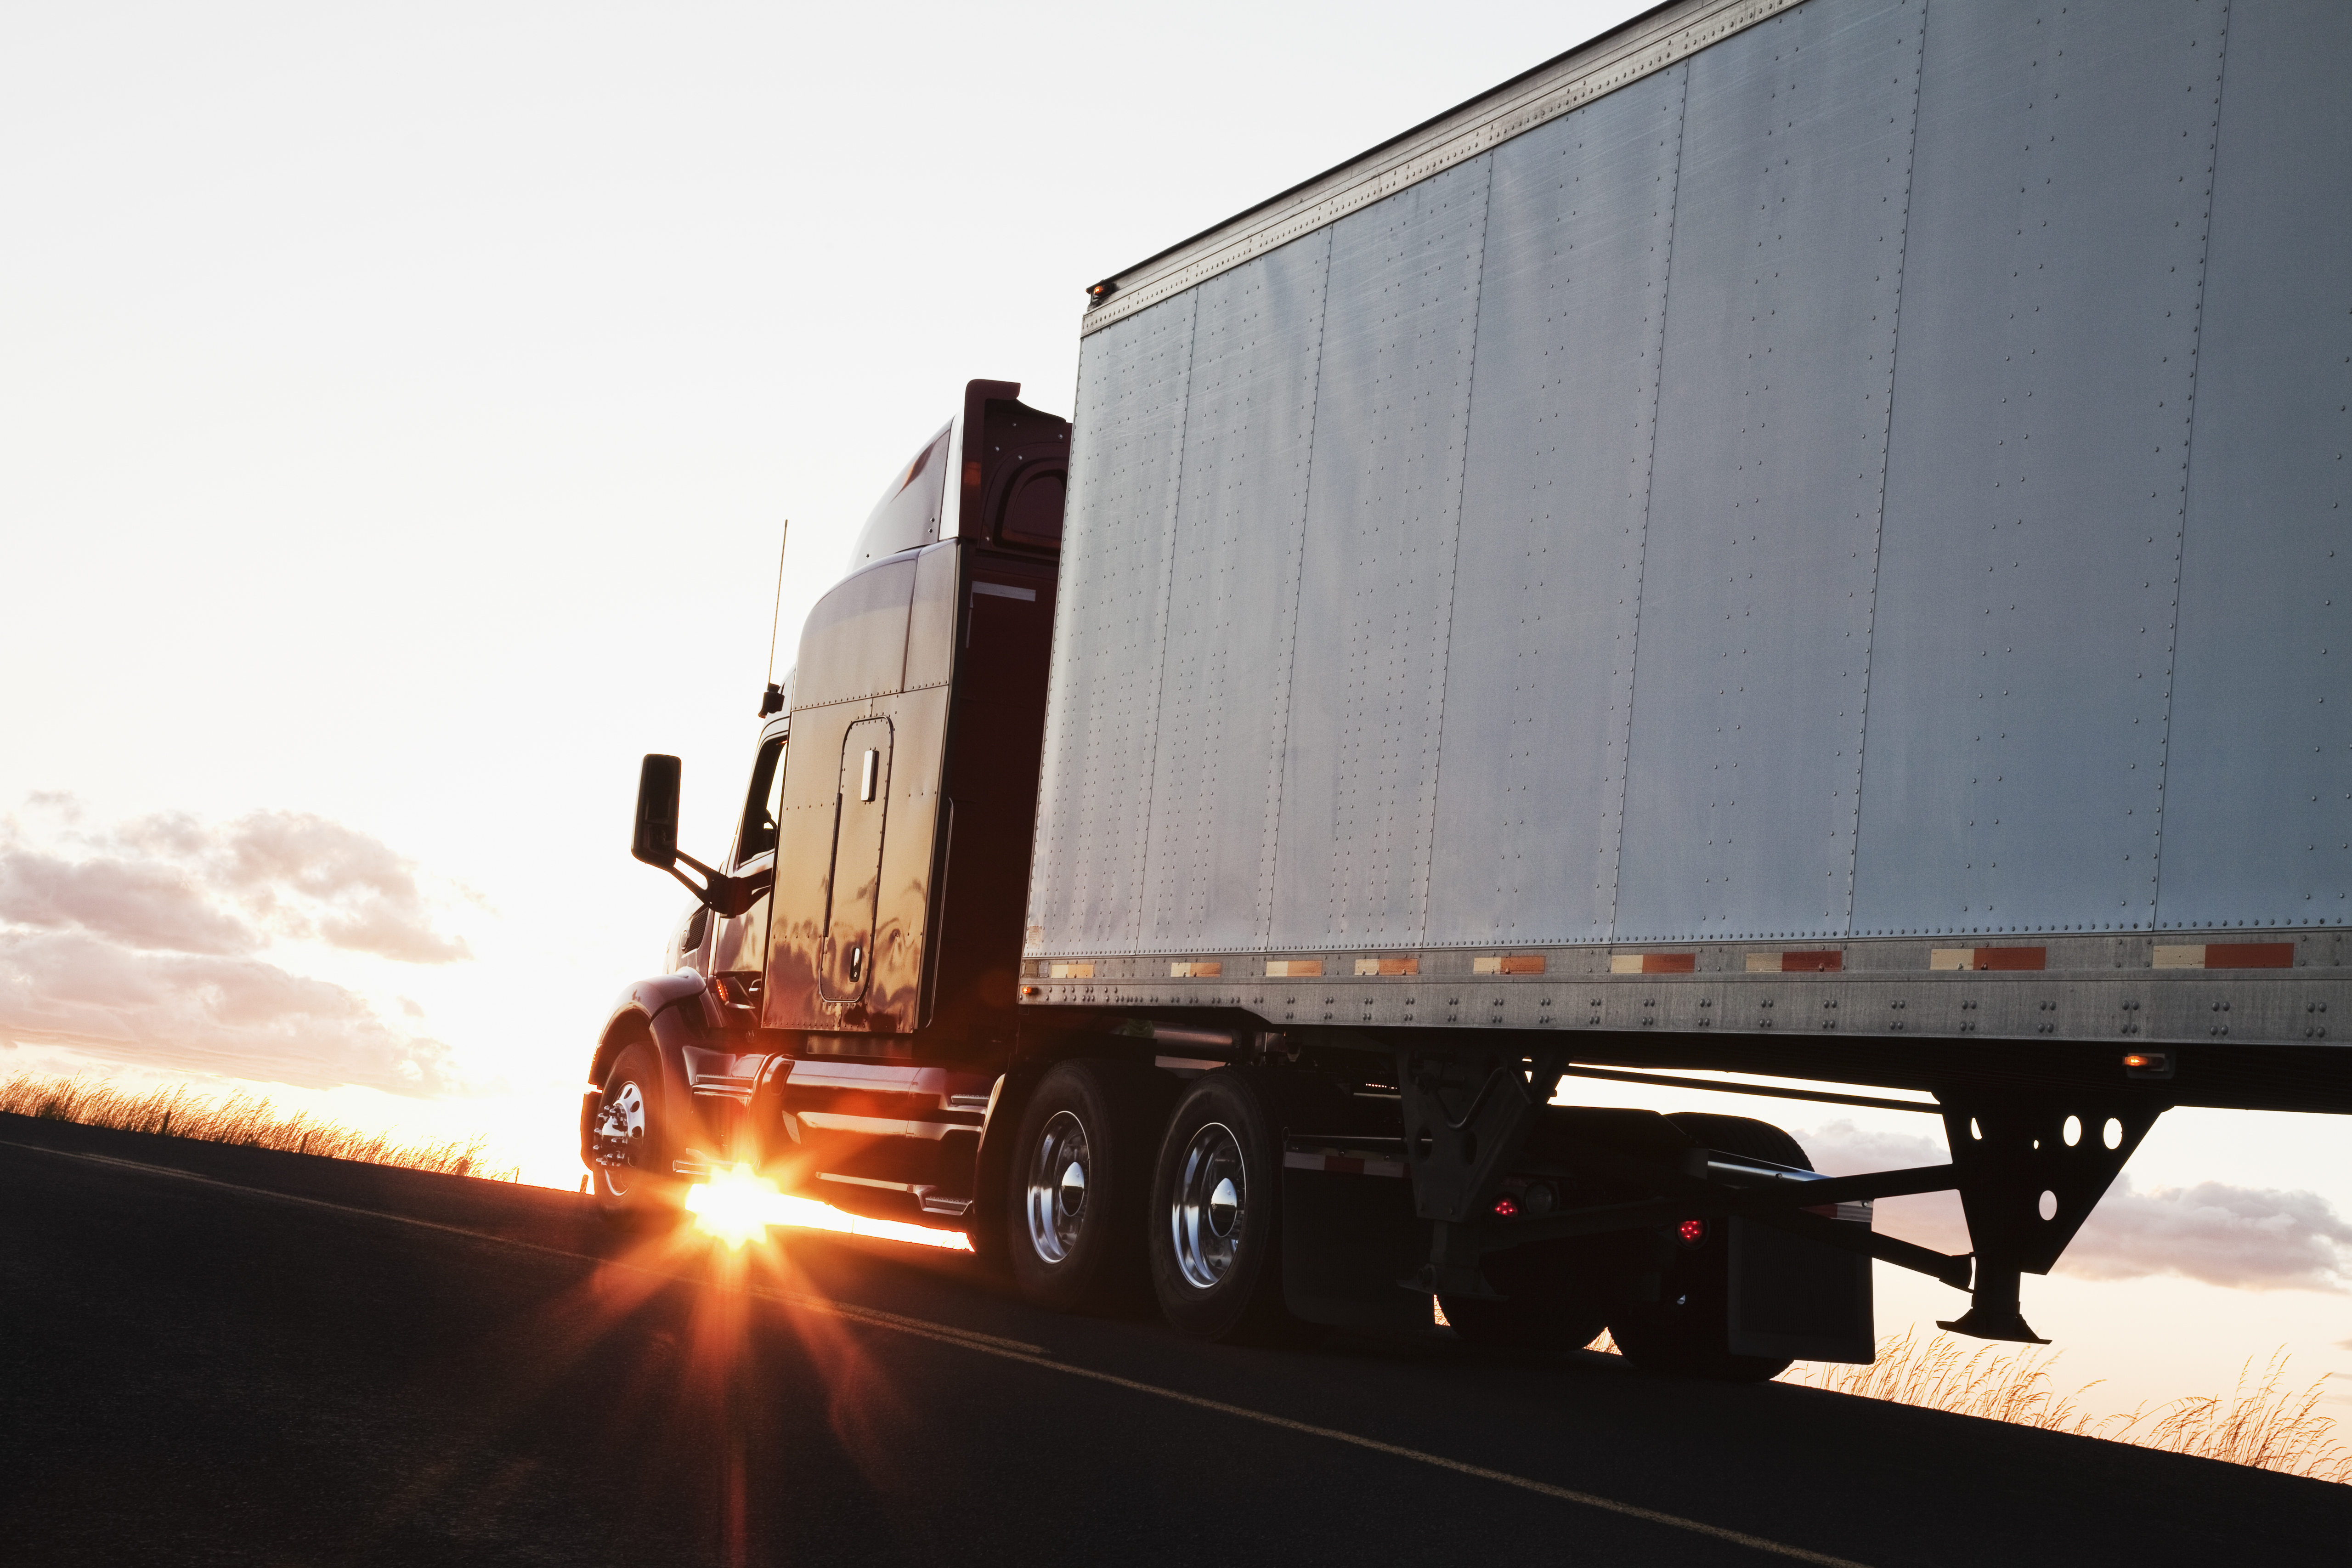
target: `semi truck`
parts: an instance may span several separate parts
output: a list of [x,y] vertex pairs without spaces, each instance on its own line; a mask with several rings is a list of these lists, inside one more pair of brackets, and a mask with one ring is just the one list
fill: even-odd
[[[679,852],[677,758],[646,758],[632,849],[696,890],[662,973],[626,990],[594,1046],[581,1152],[615,1215],[659,1215],[733,1161],[848,1211],[963,1232],[1038,1303],[1077,1310],[1152,1302],[1181,1331],[1216,1339],[1448,1323],[1486,1342],[1574,1348],[1602,1332],[1645,1368],[1733,1380],[1873,1353],[1872,1265],[1919,1269],[1968,1296],[1956,1331],[2026,1342],[2021,1279],[2048,1272],[2159,1115],[2174,1106],[2352,1112],[2352,10],[2319,0],[1675,0],[1087,289],[1071,421],[984,380],[891,480],[763,707],[739,828],[716,865]],[[1827,1177],[1769,1121],[1590,1104],[1597,1079],[1895,1109],[1939,1121],[1951,1157],[1930,1167]],[[1877,1230],[1874,1199],[1956,1191],[1971,1247],[1954,1257]]]

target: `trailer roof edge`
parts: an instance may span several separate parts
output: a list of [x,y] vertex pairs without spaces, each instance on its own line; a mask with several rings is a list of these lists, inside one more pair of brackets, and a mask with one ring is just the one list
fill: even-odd
[[1081,336],[1097,331],[1583,106],[1666,68],[1715,43],[1801,5],[1804,0],[1669,0],[1654,8],[1263,203],[1110,276],[1111,291],[1090,303],[1081,321]]

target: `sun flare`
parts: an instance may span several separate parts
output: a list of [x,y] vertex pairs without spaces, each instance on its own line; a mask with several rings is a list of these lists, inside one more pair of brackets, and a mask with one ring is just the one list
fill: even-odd
[[781,1194],[774,1181],[756,1173],[748,1164],[738,1163],[688,1189],[684,1205],[699,1229],[734,1249],[765,1238],[768,1227],[778,1226],[822,1229],[966,1252],[973,1250],[968,1237],[960,1232],[847,1214],[816,1200]]
[[775,1215],[782,1198],[772,1181],[756,1174],[747,1164],[736,1163],[731,1169],[718,1171],[706,1182],[689,1187],[684,1204],[700,1229],[734,1249],[764,1238],[768,1226],[785,1222]]

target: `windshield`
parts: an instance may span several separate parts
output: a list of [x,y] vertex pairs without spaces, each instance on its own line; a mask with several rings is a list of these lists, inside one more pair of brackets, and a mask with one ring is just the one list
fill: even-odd
[[735,864],[740,868],[755,858],[773,852],[777,845],[784,771],[782,762],[785,742],[781,735],[765,742],[761,748],[754,767],[739,837]]

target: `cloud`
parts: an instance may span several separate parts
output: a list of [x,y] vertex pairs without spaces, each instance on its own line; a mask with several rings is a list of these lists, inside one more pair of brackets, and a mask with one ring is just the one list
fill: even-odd
[[[1943,1138],[1859,1128],[1849,1121],[1842,1120],[1824,1127],[1800,1131],[1796,1135],[1819,1171],[1837,1175],[1937,1165],[1949,1162],[1948,1148]],[[1936,1120],[1922,1116],[1921,1126],[1936,1127]]]
[[0,931],[0,1034],[26,1044],[62,1045],[89,1055],[176,1069],[262,1079],[319,1088],[357,1083],[405,1093],[441,1094],[463,1089],[449,1047],[436,1040],[403,1035],[384,1024],[364,996],[342,985],[297,974],[257,958],[131,952],[85,932]]
[[2169,1273],[2234,1288],[2345,1290],[2352,1275],[2352,1226],[2325,1198],[2308,1191],[2258,1189],[2210,1181],[2183,1188],[2135,1191],[2126,1173],[2109,1190],[2061,1262],[2065,1272],[2100,1280]]
[[15,843],[0,847],[0,922],[47,929],[82,929],[140,949],[224,955],[252,952],[261,944],[261,934],[236,914],[220,907],[186,868],[161,862],[145,863],[103,856],[71,862]]
[[[2102,1281],[2171,1274],[2231,1289],[2302,1289],[2337,1291],[2352,1289],[2352,1224],[2313,1192],[2250,1188],[2217,1182],[2140,1191],[2126,1172],[2117,1177],[2058,1263],[2056,1271]],[[1837,1174],[1940,1163],[1948,1158],[1941,1140],[1864,1130],[1842,1121],[1798,1135],[1820,1169]],[[1970,1245],[1958,1197],[1948,1193],[1879,1201],[1875,1228],[1940,1250],[1962,1254]]]
[[416,864],[371,836],[316,815],[281,811],[255,812],[216,829],[209,829],[183,814],[158,816],[127,825],[117,837],[129,847],[200,868],[208,887],[280,934],[320,940],[338,948],[414,963],[446,963],[472,956],[464,940],[436,930],[435,910],[420,885]]
[[0,1037],[163,1067],[263,1078],[315,1088],[352,1082],[412,1093],[444,1093],[461,1088],[448,1046],[392,1027],[361,992],[298,973],[272,959],[278,940],[307,940],[402,963],[437,965],[471,957],[464,941],[437,924],[449,889],[429,886],[415,862],[361,831],[308,814],[260,811],[219,826],[182,814],[157,815],[106,830],[84,830],[69,797],[31,802],[69,829],[33,842],[18,821],[0,818]]
[[110,832],[76,835],[81,856],[69,858],[57,846],[34,846],[14,822],[0,826],[0,922],[50,930],[80,929],[142,949],[226,956],[258,952],[275,937],[317,940],[333,947],[412,963],[443,964],[472,956],[463,938],[437,929],[438,901],[426,894],[416,863],[369,835],[312,814],[265,810],[215,827],[183,813],[139,818]]

